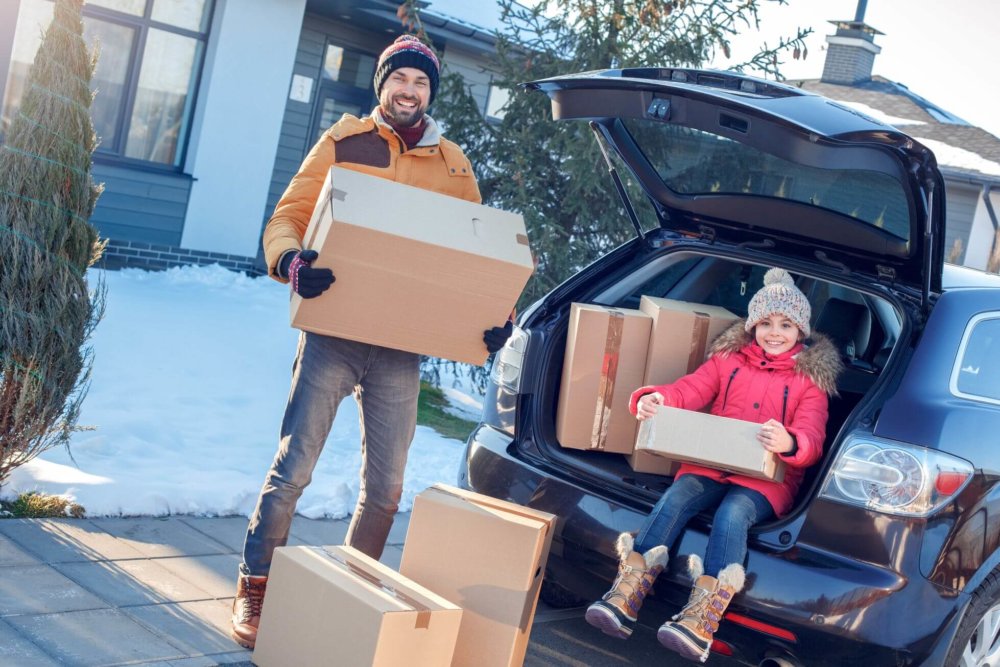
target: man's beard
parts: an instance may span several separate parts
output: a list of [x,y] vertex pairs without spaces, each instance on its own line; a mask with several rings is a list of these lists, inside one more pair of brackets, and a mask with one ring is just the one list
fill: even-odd
[[[400,98],[398,97],[387,100],[387,104],[382,104],[382,111],[387,120],[401,127],[413,127],[419,124],[423,119],[425,114],[426,108],[421,108],[419,100],[416,102],[417,106],[411,110],[405,110],[401,109],[396,105],[395,100],[400,99],[410,100],[406,98]],[[394,108],[399,110],[399,113],[395,113]]]

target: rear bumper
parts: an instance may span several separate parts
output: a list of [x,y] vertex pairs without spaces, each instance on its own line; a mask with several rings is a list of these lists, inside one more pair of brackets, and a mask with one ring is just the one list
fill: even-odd
[[[783,639],[730,622],[723,625],[716,637],[732,646],[739,661],[755,665],[767,656],[790,655],[807,665],[880,664],[902,665],[941,664],[968,597],[936,586],[921,576],[912,577],[801,543],[779,552],[751,542],[747,566],[747,588],[732,602],[731,611],[791,632],[795,640]],[[647,510],[607,492],[578,485],[539,466],[529,465],[512,454],[512,437],[482,424],[470,437],[459,482],[478,492],[552,513],[559,517],[545,576],[586,599],[595,599],[604,593],[616,570],[612,544],[620,532],[638,530]],[[644,608],[639,622],[656,627],[686,601],[691,582],[684,565],[688,554],[704,554],[707,537],[703,529],[694,526],[686,530],[673,551],[668,569],[657,583],[655,599]]]

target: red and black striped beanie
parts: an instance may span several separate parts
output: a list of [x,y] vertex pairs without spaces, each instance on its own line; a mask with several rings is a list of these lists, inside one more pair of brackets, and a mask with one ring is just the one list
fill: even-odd
[[382,86],[391,72],[402,67],[410,67],[418,69],[427,74],[430,82],[430,102],[434,99],[438,88],[440,64],[437,57],[430,48],[413,35],[401,35],[383,51],[378,61],[374,77],[374,84],[376,95],[380,95]]

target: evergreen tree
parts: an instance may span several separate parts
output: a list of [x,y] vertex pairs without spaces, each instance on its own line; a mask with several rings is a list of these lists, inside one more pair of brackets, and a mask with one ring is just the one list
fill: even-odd
[[84,43],[81,14],[82,0],[56,0],[52,25],[47,29],[28,76],[20,108],[0,148],[0,484],[12,470],[53,446],[69,443],[87,387],[92,357],[85,343],[103,313],[104,293],[100,287],[91,295],[85,273],[104,248],[89,220],[101,190],[91,179],[91,158],[97,142],[90,115],[90,82],[96,62]]
[[[432,115],[444,124],[446,136],[463,147],[474,166],[486,204],[523,214],[539,266],[522,299],[522,305],[532,302],[580,268],[630,238],[635,233],[623,209],[594,136],[585,122],[552,122],[548,97],[520,89],[517,84],[547,77],[610,67],[704,66],[718,51],[730,56],[730,39],[749,27],[759,27],[758,10],[764,1],[785,4],[785,0],[541,0],[528,7],[513,0],[499,0],[503,27],[498,33],[494,84],[511,94],[501,123],[486,122],[460,75],[445,73]],[[803,38],[810,32],[803,30],[771,47],[765,45],[748,61],[735,63],[729,68],[778,77],[782,56],[805,57]]]

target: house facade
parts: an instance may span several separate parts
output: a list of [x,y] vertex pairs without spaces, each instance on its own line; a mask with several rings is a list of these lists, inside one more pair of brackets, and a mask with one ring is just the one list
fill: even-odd
[[[100,57],[92,83],[96,93],[92,114],[100,145],[94,156],[93,178],[106,184],[91,221],[109,242],[103,262],[106,268],[135,267],[157,269],[174,265],[215,263],[253,273],[261,272],[260,238],[264,222],[316,138],[344,112],[363,116],[377,104],[372,79],[379,52],[404,30],[396,13],[400,1],[384,0],[87,0],[83,10],[86,41],[100,44]],[[15,115],[30,65],[53,11],[53,0],[5,0],[0,5],[0,89],[3,93],[0,140]],[[422,8],[421,19],[442,58],[443,67],[462,74],[485,114],[489,106],[490,75],[485,66],[494,46],[492,31],[435,10],[435,1]]]
[[[377,103],[371,80],[379,52],[404,30],[396,13],[401,0],[88,0],[84,6],[85,38],[100,45],[92,113],[101,143],[94,157],[93,178],[106,186],[91,220],[108,243],[103,266],[159,269],[173,265],[214,263],[253,273],[261,272],[260,237],[264,223],[311,145],[342,113],[365,114]],[[851,21],[832,21],[837,32],[829,37],[823,77],[795,83],[902,129],[933,148],[945,176],[948,214],[946,254],[953,261],[984,270],[995,252],[1000,204],[1000,140],[891,81],[871,74],[880,49],[874,42],[879,32],[864,22],[863,2]],[[485,116],[495,113],[505,94],[493,88],[488,68],[499,20],[494,0],[430,0],[421,3],[420,17],[447,69],[462,74]],[[3,0],[0,4],[0,140],[17,111],[28,68],[53,11],[54,0]]]

